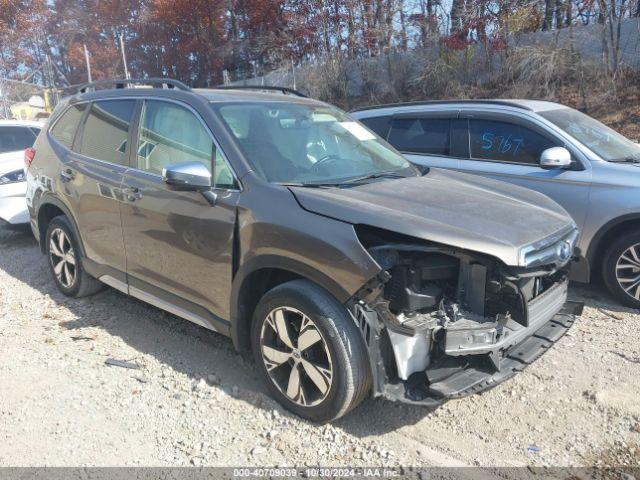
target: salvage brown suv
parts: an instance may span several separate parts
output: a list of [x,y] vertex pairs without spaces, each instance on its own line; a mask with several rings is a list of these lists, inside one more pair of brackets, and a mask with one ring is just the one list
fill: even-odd
[[544,195],[508,184],[443,170],[418,170],[379,137],[336,108],[285,89],[275,93],[264,88],[192,90],[177,82],[159,78],[89,85],[60,105],[26,157],[31,225],[61,292],[74,298],[93,293],[105,284],[231,338],[239,351],[252,351],[258,371],[274,397],[293,413],[320,423],[343,416],[369,394],[429,406],[486,389],[514,375],[548,349],[572,325],[575,304],[567,308],[567,268],[578,235],[575,224],[563,209]]

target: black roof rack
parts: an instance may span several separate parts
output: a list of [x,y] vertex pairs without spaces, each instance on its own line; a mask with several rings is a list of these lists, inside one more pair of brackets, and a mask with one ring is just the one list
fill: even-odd
[[261,91],[259,90],[268,91],[278,91],[284,94],[288,94],[293,95],[304,98],[308,98],[306,95],[296,90],[287,87],[277,86],[248,85],[225,85],[223,86],[214,87],[215,89],[230,90],[243,89]]
[[174,88],[185,91],[191,91],[191,88],[182,82],[173,79],[163,78],[148,78],[138,79],[118,79],[104,80],[82,84],[78,88],[78,93],[85,93],[88,91],[95,91],[96,87],[111,85],[117,89],[129,88],[129,85],[135,84],[142,85],[150,85],[154,88]]
[[385,104],[363,107],[359,107],[350,111],[353,112],[385,108],[409,106],[434,105],[442,104],[463,103],[474,104],[472,103],[504,105],[531,111],[532,109],[519,103],[507,100],[491,99],[467,99],[457,100],[439,100],[417,101],[410,102]]

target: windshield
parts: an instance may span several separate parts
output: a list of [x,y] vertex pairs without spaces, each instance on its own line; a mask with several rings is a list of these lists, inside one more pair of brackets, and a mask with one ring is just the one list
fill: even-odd
[[256,172],[268,182],[306,185],[335,184],[380,176],[415,176],[419,172],[396,151],[373,133],[337,109],[324,106],[275,102],[271,103],[234,103],[213,105],[237,140],[238,144]]
[[611,162],[624,161],[640,161],[640,146],[598,121],[574,109],[565,108],[555,110],[539,112],[541,116],[547,119],[585,145],[603,159]]

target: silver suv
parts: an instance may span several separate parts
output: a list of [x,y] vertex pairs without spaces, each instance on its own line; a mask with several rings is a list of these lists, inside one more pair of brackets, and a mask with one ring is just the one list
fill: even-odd
[[624,303],[637,309],[640,304],[640,146],[592,118],[576,110],[551,102],[521,100],[470,100],[466,101],[441,101],[383,106],[356,111],[351,114],[388,141],[415,164],[474,173],[537,190],[555,200],[571,214],[581,231],[579,243],[580,255],[571,268],[571,279],[588,283],[597,271],[601,274],[608,289]]
[[70,297],[94,294],[103,283],[231,338],[239,350],[253,353],[257,371],[274,397],[287,408],[308,419],[324,423],[345,414],[369,394],[415,403],[431,405],[487,389],[516,374],[546,351],[571,326],[577,306],[567,301],[566,269],[577,238],[577,226],[559,205],[538,192],[461,173],[418,169],[378,137],[335,107],[294,94],[239,90],[191,90],[177,81],[147,79],[139,82],[164,88],[127,88],[134,80],[115,81],[116,88],[99,89],[94,85],[62,102],[37,140],[27,166],[27,195],[31,224],[59,289]]

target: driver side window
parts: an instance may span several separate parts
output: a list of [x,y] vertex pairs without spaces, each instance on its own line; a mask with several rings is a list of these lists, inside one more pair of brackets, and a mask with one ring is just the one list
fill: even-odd
[[212,172],[212,158],[215,163],[215,177],[213,181],[215,188],[237,188],[232,171],[220,151],[216,148],[208,131],[197,117],[188,109],[174,103],[156,100],[146,100],[143,106],[138,137],[137,168],[146,171],[160,175],[163,169],[172,164],[193,161],[197,161],[203,164]]
[[497,161],[513,163],[538,165],[542,152],[549,148],[562,145],[530,129],[514,123],[490,120],[469,119],[470,154],[472,159]]

